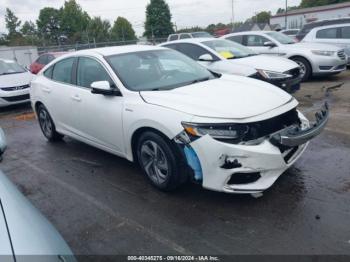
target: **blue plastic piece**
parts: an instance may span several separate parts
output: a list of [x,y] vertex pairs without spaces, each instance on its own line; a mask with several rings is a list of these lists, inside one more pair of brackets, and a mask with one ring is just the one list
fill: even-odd
[[191,147],[187,146],[184,147],[184,151],[187,161],[188,165],[192,168],[195,174],[195,180],[197,180],[198,181],[203,179],[203,177],[201,165],[198,157],[196,153]]

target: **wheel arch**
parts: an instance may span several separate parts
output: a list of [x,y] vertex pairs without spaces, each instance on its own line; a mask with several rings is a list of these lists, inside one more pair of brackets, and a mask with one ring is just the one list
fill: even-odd
[[297,55],[293,55],[287,58],[291,60],[292,60],[296,58],[300,58],[305,59],[308,63],[310,67],[312,70],[313,71],[314,71],[313,66],[313,65],[308,57],[307,57],[303,55],[295,54]]

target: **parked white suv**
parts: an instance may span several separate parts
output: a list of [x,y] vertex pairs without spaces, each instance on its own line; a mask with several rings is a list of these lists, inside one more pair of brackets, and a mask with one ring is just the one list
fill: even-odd
[[244,32],[229,34],[222,37],[224,38],[245,45],[257,52],[263,54],[275,55],[288,58],[296,62],[300,65],[304,81],[313,75],[325,75],[336,74],[346,70],[347,58],[344,49],[331,45],[312,43],[296,43],[295,40],[290,37],[279,32],[271,31],[247,31],[249,32]]
[[246,47],[237,43],[223,39],[209,38],[197,38],[167,42],[159,45],[176,50],[188,56],[204,66],[213,72],[246,76],[254,78],[271,83],[290,93],[293,93],[300,89],[301,76],[300,75],[300,67],[294,62],[282,57],[273,57],[264,55],[260,55]]
[[344,49],[346,54],[348,57],[348,64],[350,64],[350,23],[345,24],[331,25],[313,28],[303,39],[302,42],[332,44]]
[[31,91],[32,106],[36,113],[43,133],[50,141],[61,139],[64,134],[96,147],[132,161],[138,162],[152,184],[162,190],[172,190],[189,179],[195,180],[206,188],[231,193],[257,193],[269,188],[285,170],[293,164],[305,149],[308,141],[320,133],[326,124],[328,117],[327,107],[317,115],[317,123],[311,126],[306,118],[296,109],[298,102],[286,92],[268,83],[245,77],[214,74],[183,54],[166,48],[147,46],[124,46],[79,51],[59,58],[44,68],[32,82]]

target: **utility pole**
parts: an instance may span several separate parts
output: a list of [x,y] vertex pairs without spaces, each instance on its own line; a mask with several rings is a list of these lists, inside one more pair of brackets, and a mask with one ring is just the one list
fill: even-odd
[[285,0],[286,7],[285,8],[285,29],[289,29],[287,27],[287,21],[288,7],[288,0]]
[[234,30],[234,0],[232,0],[232,18],[231,16],[232,24],[232,33]]

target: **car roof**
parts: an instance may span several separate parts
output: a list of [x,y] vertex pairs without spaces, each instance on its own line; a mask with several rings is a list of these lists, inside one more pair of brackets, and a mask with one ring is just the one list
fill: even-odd
[[350,23],[345,23],[341,24],[336,24],[330,25],[318,26],[312,29],[311,30],[313,31],[330,28],[335,28],[339,27],[350,26]]
[[241,35],[254,34],[263,35],[267,33],[273,32],[277,32],[275,31],[242,31],[244,32],[239,32],[228,34],[221,37],[224,38],[231,36],[237,35]]
[[[142,45],[127,45],[123,46],[120,46],[106,47],[90,49],[77,51],[69,54],[80,55],[97,55],[108,56],[121,54],[128,53],[146,51],[157,50],[161,50],[165,48],[163,48],[158,46]],[[67,57],[69,56],[68,54]]]

